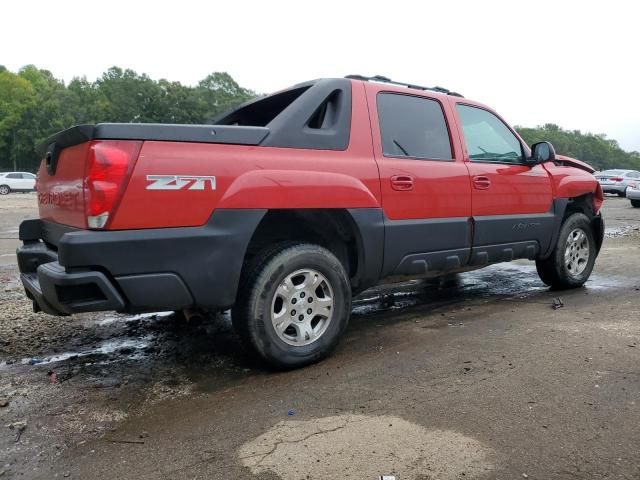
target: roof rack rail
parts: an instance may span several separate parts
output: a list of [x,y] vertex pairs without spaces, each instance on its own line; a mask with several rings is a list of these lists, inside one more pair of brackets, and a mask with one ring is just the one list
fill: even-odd
[[408,83],[402,82],[394,81],[387,77],[381,75],[377,75],[370,77],[355,74],[345,76],[345,78],[357,80],[378,82],[401,86],[414,89],[432,91],[458,97],[463,97],[463,95],[456,92],[451,91],[445,88],[437,86],[433,87],[426,87]]

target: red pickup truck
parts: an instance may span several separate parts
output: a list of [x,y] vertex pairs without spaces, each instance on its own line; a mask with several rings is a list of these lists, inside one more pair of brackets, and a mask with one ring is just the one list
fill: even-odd
[[23,243],[17,252],[22,281],[35,310],[57,315],[106,310],[125,312],[195,309],[214,311],[232,308],[233,325],[241,338],[261,357],[274,366],[292,368],[318,360],[329,353],[344,333],[350,316],[352,295],[379,283],[465,271],[520,258],[535,260],[542,281],[555,288],[578,287],[588,279],[603,240],[602,191],[588,164],[556,154],[547,141],[528,147],[513,129],[491,109],[440,87],[429,88],[395,82],[383,77],[351,77],[310,81],[242,105],[210,125],[107,124],[77,126],[50,137],[41,148],[42,159],[37,185],[40,218],[22,222],[19,235]]

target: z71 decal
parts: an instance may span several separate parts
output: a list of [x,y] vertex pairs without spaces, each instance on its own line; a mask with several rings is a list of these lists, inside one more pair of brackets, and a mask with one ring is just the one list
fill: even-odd
[[216,190],[216,176],[199,176],[177,175],[147,175],[147,181],[151,182],[146,187],[147,190],[178,190],[182,189],[195,190],[204,190],[208,189],[212,190]]

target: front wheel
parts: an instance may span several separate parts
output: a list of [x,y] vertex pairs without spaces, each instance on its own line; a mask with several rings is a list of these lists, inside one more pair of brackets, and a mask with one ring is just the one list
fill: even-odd
[[581,213],[574,213],[565,219],[560,231],[555,248],[548,258],[536,261],[537,272],[544,283],[556,289],[562,289],[575,288],[583,285],[589,277],[593,269],[597,253],[595,240],[589,218]]
[[11,190],[9,186],[5,185],[0,185],[0,195],[5,195],[9,194]]
[[631,200],[631,203],[632,207],[636,208],[640,208],[640,200]]
[[233,327],[246,345],[261,358],[272,366],[287,369],[300,367],[318,361],[330,353],[344,334],[351,312],[351,290],[348,276],[342,263],[328,250],[317,245],[307,244],[285,244],[281,247],[270,248],[255,256],[255,260],[245,267],[236,304],[232,310]]

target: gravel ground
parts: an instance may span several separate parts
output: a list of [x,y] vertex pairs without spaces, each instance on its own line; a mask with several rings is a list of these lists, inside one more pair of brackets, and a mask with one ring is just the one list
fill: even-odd
[[[415,282],[367,291],[354,302],[354,313],[348,333],[333,357],[315,366],[288,373],[269,373],[246,357],[231,331],[228,314],[188,321],[167,313],[139,316],[97,314],[63,317],[33,314],[19,283],[14,255],[19,221],[36,215],[34,195],[11,194],[0,201],[0,478],[282,478],[367,478],[394,473],[398,479],[506,478],[640,478],[640,436],[636,433],[640,418],[640,209],[632,209],[627,201],[609,196],[605,203],[607,239],[588,287],[568,292],[551,292],[538,280],[531,262],[521,261],[469,273],[439,284]],[[565,307],[551,309],[559,295]]]

